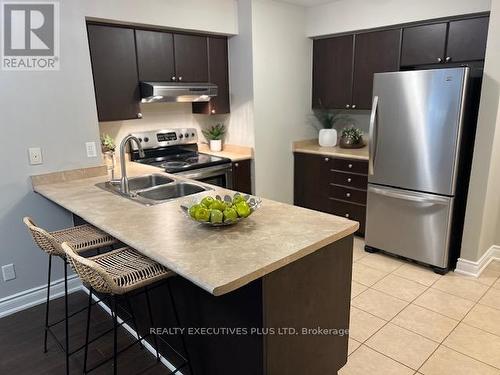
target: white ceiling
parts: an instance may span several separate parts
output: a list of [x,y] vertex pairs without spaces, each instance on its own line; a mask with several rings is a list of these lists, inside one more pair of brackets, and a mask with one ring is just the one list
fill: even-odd
[[308,7],[314,6],[331,2],[338,1],[340,0],[281,0],[281,1],[289,3],[303,6]]

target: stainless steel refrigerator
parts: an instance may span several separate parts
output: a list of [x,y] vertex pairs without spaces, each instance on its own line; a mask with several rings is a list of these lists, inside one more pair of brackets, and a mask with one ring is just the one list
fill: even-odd
[[365,238],[367,250],[382,250],[434,266],[436,271],[446,271],[449,264],[450,246],[454,228],[454,216],[461,165],[459,161],[463,150],[463,135],[469,68],[458,68],[382,73],[374,74],[373,105],[370,121],[370,133],[369,150],[370,154],[366,230]]

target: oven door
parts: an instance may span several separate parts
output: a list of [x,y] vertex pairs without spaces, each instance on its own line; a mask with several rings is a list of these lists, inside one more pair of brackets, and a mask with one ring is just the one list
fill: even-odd
[[232,189],[233,185],[232,176],[232,164],[225,164],[203,168],[176,173],[177,175],[209,184],[226,188]]

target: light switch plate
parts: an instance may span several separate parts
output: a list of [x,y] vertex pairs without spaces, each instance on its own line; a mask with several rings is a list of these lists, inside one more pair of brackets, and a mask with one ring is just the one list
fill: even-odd
[[15,269],[14,264],[8,264],[3,266],[2,265],[2,270],[3,280],[6,281],[12,280],[16,278]]
[[86,147],[87,157],[91,158],[96,157],[97,157],[96,143],[94,142],[86,142]]
[[29,161],[31,165],[39,165],[43,163],[42,153],[41,148],[38,147],[28,148],[29,157]]

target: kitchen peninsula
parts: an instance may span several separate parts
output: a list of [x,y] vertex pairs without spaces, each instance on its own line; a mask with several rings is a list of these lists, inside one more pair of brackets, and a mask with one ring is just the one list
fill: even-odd
[[[183,202],[193,200],[191,196],[152,206],[146,206],[99,188],[95,185],[106,181],[106,176],[72,172],[33,177],[34,190],[89,223],[99,228],[177,273],[171,284],[183,327],[216,328],[242,328],[245,335],[192,335],[187,338],[188,349],[195,374],[268,374],[275,375],[296,373],[309,374],[335,374],[346,363],[349,320],[353,235],[358,228],[358,223],[339,217],[264,199],[261,208],[250,217],[234,226],[215,228],[198,225],[185,218],[179,207]],[[155,322],[158,327],[172,327],[171,310],[160,287],[154,290],[153,304],[160,321]],[[156,168],[131,163],[128,175],[140,175],[163,172]],[[225,194],[231,192],[214,186],[213,190],[196,195],[200,200],[203,195]],[[134,308],[140,312],[141,301],[134,301]],[[162,353],[170,359],[167,349]],[[319,328],[326,331],[312,332]]]

